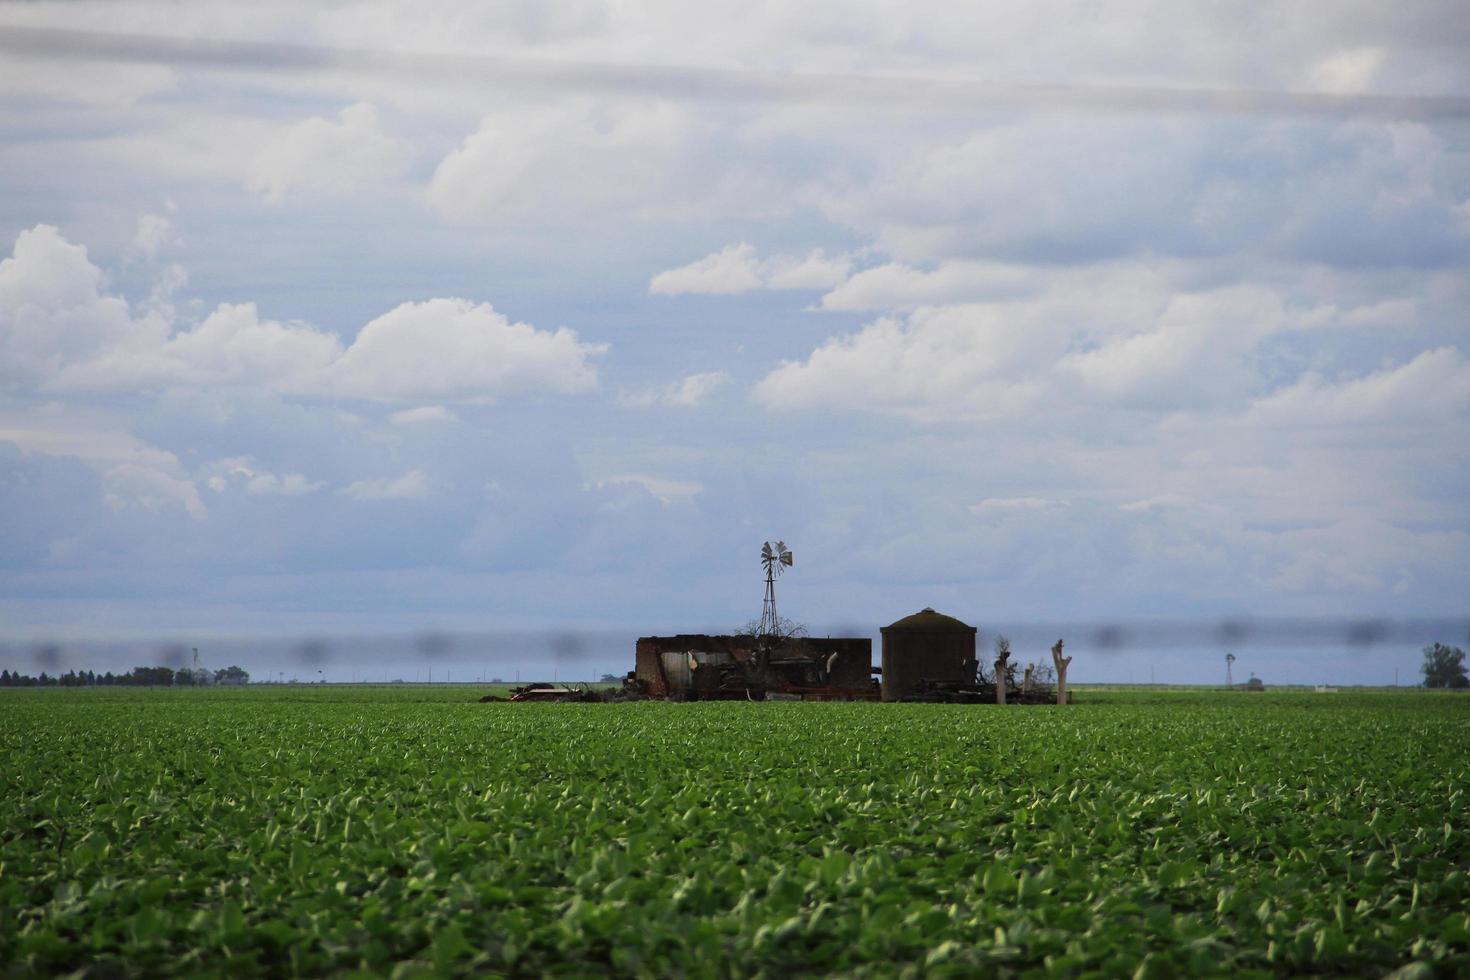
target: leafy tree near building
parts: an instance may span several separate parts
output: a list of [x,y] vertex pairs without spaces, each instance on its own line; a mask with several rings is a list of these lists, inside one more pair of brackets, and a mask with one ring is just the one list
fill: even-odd
[[1447,646],[1437,642],[1423,648],[1424,660],[1421,669],[1425,677],[1424,686],[1431,688],[1448,688],[1457,689],[1470,688],[1470,679],[1467,675],[1465,664],[1465,652],[1456,647]]
[[236,685],[249,684],[249,673],[237,665],[233,665],[214,671],[214,680],[215,684]]

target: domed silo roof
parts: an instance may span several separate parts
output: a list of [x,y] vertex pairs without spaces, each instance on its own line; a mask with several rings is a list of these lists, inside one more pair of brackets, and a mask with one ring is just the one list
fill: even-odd
[[882,698],[886,701],[901,700],[912,695],[926,682],[973,682],[977,628],[927,607],[882,629],[882,661],[881,678]]
[[956,618],[940,613],[928,606],[918,612],[903,618],[885,627],[880,631],[919,632],[936,633],[959,632],[977,633],[977,628],[969,625]]

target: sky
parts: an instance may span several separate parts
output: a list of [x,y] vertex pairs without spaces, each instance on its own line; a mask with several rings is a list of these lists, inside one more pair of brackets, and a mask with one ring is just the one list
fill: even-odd
[[[350,653],[393,636],[423,657],[426,636],[550,637],[585,637],[586,669],[624,670],[636,635],[729,630],[760,616],[762,542],[786,540],[797,562],[777,587],[781,611],[819,633],[863,635],[927,605],[993,631],[1077,623],[1078,680],[1214,681],[1223,673],[1219,621],[1470,620],[1470,23],[1458,2],[1237,4],[1060,2],[794,4],[601,2],[88,3],[0,2],[0,660],[27,669],[37,643],[61,643],[60,666],[129,667],[150,642],[235,652],[279,673],[275,650],[336,637],[333,671],[419,669],[410,655]],[[1235,671],[1280,681],[1411,682],[1423,643],[1468,638],[1401,629],[1390,643],[1349,648],[1326,628],[1320,643],[1242,648]],[[1166,649],[1088,644],[1096,623],[1199,623],[1194,639]],[[478,673],[539,669],[531,643]]]

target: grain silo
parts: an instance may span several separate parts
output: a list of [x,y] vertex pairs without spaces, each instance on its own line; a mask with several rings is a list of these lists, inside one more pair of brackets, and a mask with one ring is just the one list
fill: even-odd
[[974,679],[977,628],[927,607],[882,629],[881,691],[882,701],[898,701],[915,693],[920,681],[971,683]]

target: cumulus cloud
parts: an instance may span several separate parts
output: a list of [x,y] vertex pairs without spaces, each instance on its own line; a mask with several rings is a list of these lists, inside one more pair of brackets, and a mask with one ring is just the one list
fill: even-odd
[[[1052,416],[1092,406],[1166,413],[1208,407],[1242,409],[1276,381],[1262,366],[1264,346],[1281,337],[1329,326],[1372,328],[1403,311],[1402,306],[1349,306],[1341,309],[1300,296],[1290,301],[1280,286],[1242,285],[1189,289],[1143,263],[1076,270],[1044,277],[1020,277],[1028,286],[996,301],[914,307],[907,315],[878,318],[851,334],[830,338],[803,360],[782,363],[755,386],[755,399],[771,407],[860,409],[927,419],[959,417],[986,418],[1042,413]],[[927,284],[918,276],[909,295],[922,296]]]
[[863,270],[842,281],[822,297],[821,309],[842,311],[907,310],[918,307],[1010,298],[1039,291],[1045,273],[1016,263],[957,261],[940,263],[930,271],[899,263],[887,263]]
[[166,215],[149,213],[142,215],[139,219],[134,238],[134,245],[143,256],[150,260],[155,259],[161,249],[178,242],[179,236],[172,218]]
[[915,418],[939,418],[949,416],[996,417],[1027,409],[1039,392],[1025,375],[1004,370],[1017,351],[1012,333],[988,309],[952,307],[919,310],[906,319],[887,317],[874,321],[855,334],[830,339],[802,361],[785,361],[759,382],[753,392],[756,400],[772,408],[838,408],[890,412]]
[[389,418],[391,424],[398,426],[416,425],[426,423],[459,421],[459,417],[454,412],[442,405],[429,405],[394,411]]
[[1194,259],[1249,251],[1286,259],[1343,264],[1410,262],[1443,267],[1464,259],[1467,246],[1454,209],[1463,198],[1464,153],[1422,122],[1346,122],[1330,129],[1301,121],[1205,120],[1162,116],[1127,120],[1028,118],[950,134],[925,133],[891,153],[874,154],[871,176],[823,185],[813,195],[825,214],[899,261],[912,264],[965,260],[1064,263],[1114,260],[1141,254]]
[[694,407],[703,403],[709,395],[729,381],[729,375],[723,371],[694,373],[667,385],[649,388],[624,396],[620,399],[624,404],[636,407],[650,407],[658,405],[677,407]]
[[12,256],[0,262],[0,382],[38,383],[53,380],[64,367],[112,351],[155,346],[167,335],[167,324],[150,315],[134,319],[125,300],[101,293],[102,271],[90,262],[85,248],[66,241],[55,226],[39,225],[18,234]]
[[292,191],[308,191],[315,194],[339,193],[365,183],[394,177],[403,172],[411,158],[410,146],[383,133],[375,105],[358,102],[343,109],[335,119],[312,117],[293,124],[276,133],[251,157],[246,176],[247,187],[263,194],[268,201],[281,204]]
[[530,222],[534,224],[582,222],[593,216],[659,220],[739,214],[746,217],[780,210],[793,193],[789,179],[759,159],[760,154],[720,122],[724,110],[659,99],[617,100],[566,98],[547,103],[500,108],[482,117],[479,126],[438,164],[427,190],[427,202],[442,218],[459,223]]
[[830,288],[843,281],[852,265],[852,260],[845,256],[828,257],[821,249],[815,249],[804,256],[777,255],[762,259],[753,245],[741,241],[687,265],[656,274],[650,281],[649,293],[671,295],[687,294],[728,295],[760,290],[817,290]]
[[422,470],[411,470],[395,478],[366,479],[354,481],[337,492],[342,495],[358,501],[380,501],[421,499],[429,495],[430,490],[427,476]]
[[56,374],[52,386],[59,389],[116,390],[137,387],[152,388],[207,385],[258,385],[283,391],[310,390],[317,376],[342,355],[342,345],[336,337],[301,322],[285,323],[261,319],[254,303],[222,304],[194,328],[175,334],[159,345],[135,344],[111,350],[96,358],[68,366]]
[[194,520],[203,519],[206,510],[192,481],[175,476],[158,469],[130,463],[125,463],[103,470],[104,502],[115,509],[136,507],[155,512],[170,506],[181,506]]
[[1088,393],[1105,402],[1134,406],[1150,405],[1176,408],[1208,401],[1225,402],[1249,398],[1258,371],[1248,355],[1264,338],[1290,322],[1279,293],[1257,287],[1234,287],[1205,293],[1187,293],[1169,297],[1157,317],[1142,330],[1131,335],[1111,339],[1088,351],[1067,355],[1055,365],[1060,376],[1075,378]]
[[279,474],[259,469],[250,457],[235,457],[217,461],[210,468],[211,475],[206,482],[210,489],[218,493],[223,493],[232,486],[242,487],[247,494],[253,496],[299,496],[316,492],[326,487],[325,481],[312,481],[302,474],[295,472]]
[[329,391],[340,395],[383,401],[404,401],[426,399],[477,401],[510,392],[539,391],[570,393],[588,390],[596,385],[596,375],[590,359],[607,351],[606,345],[582,343],[575,332],[564,327],[551,333],[508,319],[488,304],[475,304],[463,299],[436,299],[421,303],[405,303],[365,325],[353,343],[323,376]]
[[99,473],[103,481],[104,501],[115,510],[137,507],[154,512],[178,505],[192,518],[201,519],[207,511],[193,482],[184,471],[177,456],[121,430],[104,418],[50,403],[22,414],[0,414],[0,443],[10,443],[25,452],[80,460]]
[[[53,226],[42,226],[20,233],[13,256],[0,264],[0,381],[55,391],[107,391],[208,386],[253,386],[299,396],[337,396],[376,401],[483,401],[516,391],[580,392],[597,385],[592,360],[606,351],[606,345],[583,343],[569,328],[547,331],[508,319],[490,306],[456,298],[404,304],[368,323],[347,347],[334,335],[304,322],[263,319],[254,303],[222,304],[194,327],[176,330],[165,304],[134,314],[125,300],[102,292],[102,271],[91,263],[84,248],[67,242]],[[431,408],[428,415],[402,417],[398,423],[435,417]]]
[[1445,347],[1423,352],[1404,364],[1359,377],[1330,381],[1316,374],[1308,374],[1295,383],[1258,400],[1251,408],[1252,421],[1263,425],[1348,426],[1434,422],[1452,423],[1470,414],[1470,360],[1457,348]]

